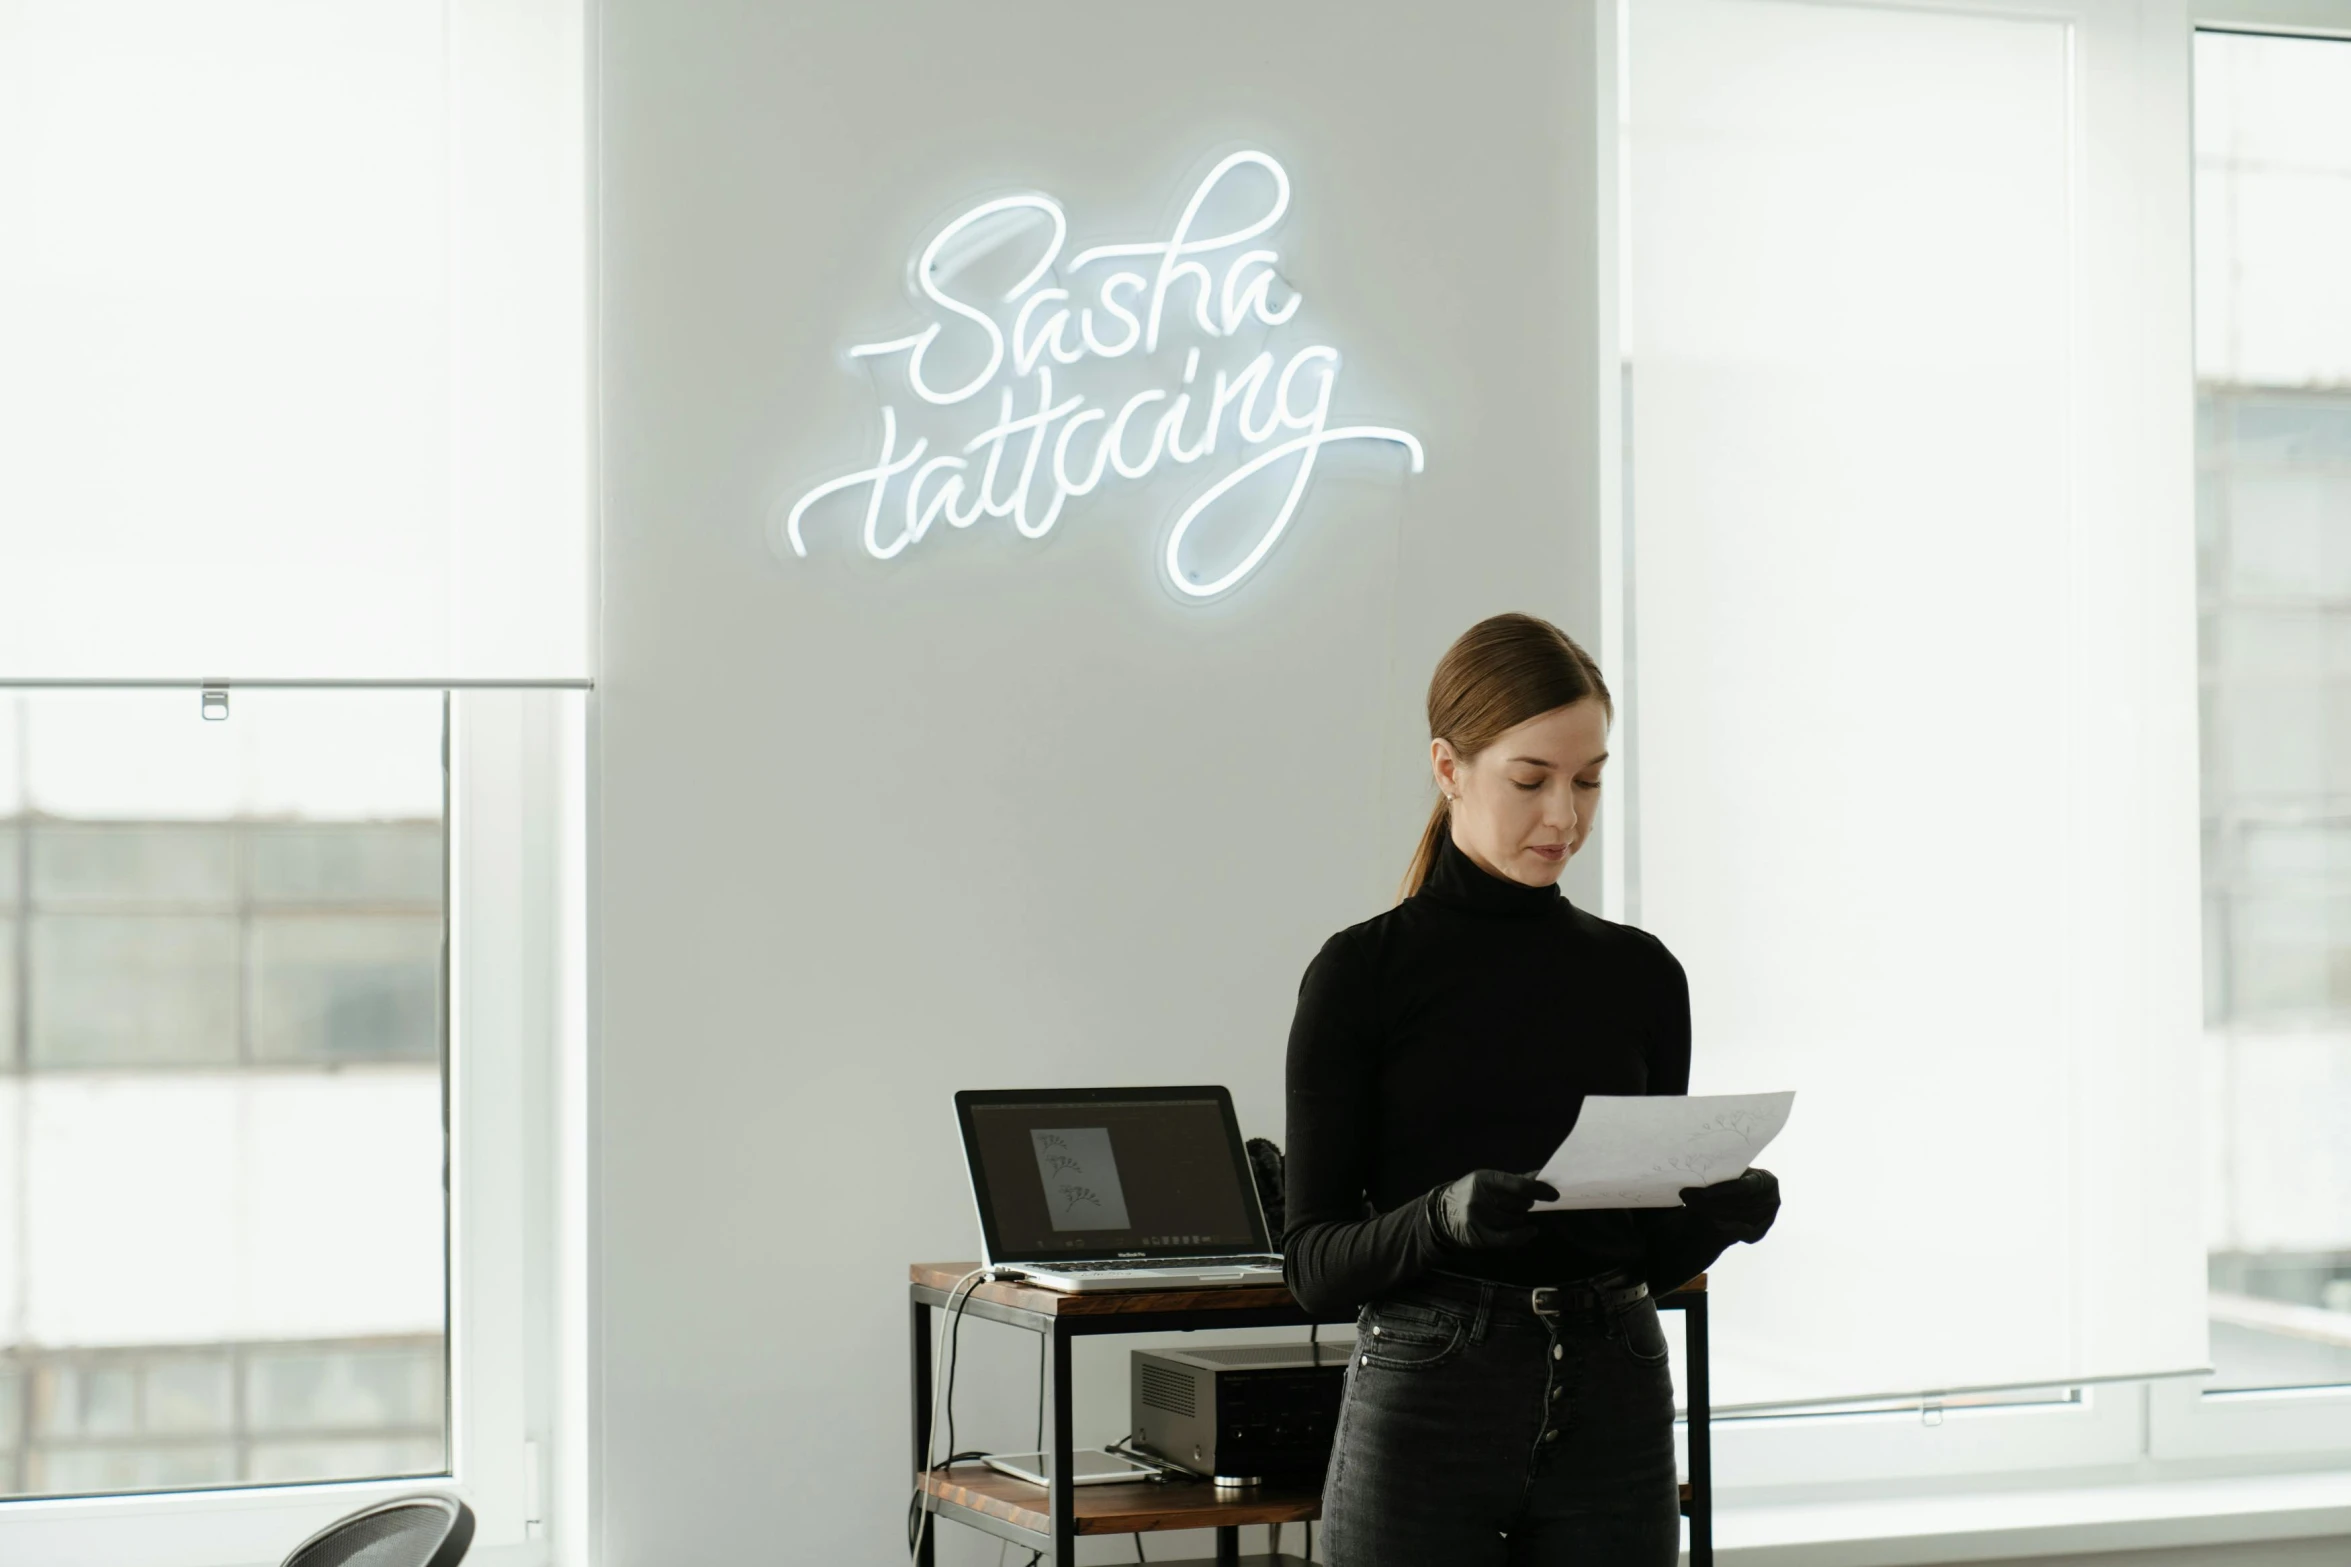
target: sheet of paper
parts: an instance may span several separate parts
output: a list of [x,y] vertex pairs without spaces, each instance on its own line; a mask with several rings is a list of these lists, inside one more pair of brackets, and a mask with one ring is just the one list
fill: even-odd
[[1557,1202],[1536,1202],[1535,1210],[1680,1207],[1679,1189],[1727,1180],[1744,1171],[1786,1123],[1795,1095],[1791,1092],[1746,1095],[1586,1097],[1573,1132],[1546,1162],[1539,1177],[1559,1191]]

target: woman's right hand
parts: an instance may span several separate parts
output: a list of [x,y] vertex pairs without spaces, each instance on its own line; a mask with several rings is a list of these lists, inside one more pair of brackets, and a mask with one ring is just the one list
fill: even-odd
[[1480,1168],[1437,1190],[1431,1194],[1431,1214],[1440,1239],[1460,1249],[1493,1249],[1524,1245],[1538,1233],[1528,1214],[1535,1200],[1557,1200],[1556,1190],[1534,1176]]

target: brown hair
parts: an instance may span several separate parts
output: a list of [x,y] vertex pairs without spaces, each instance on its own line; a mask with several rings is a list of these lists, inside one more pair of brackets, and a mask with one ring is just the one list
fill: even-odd
[[[1428,690],[1427,711],[1431,739],[1445,739],[1464,762],[1475,757],[1505,732],[1529,719],[1595,696],[1613,722],[1613,703],[1597,665],[1582,648],[1550,622],[1528,615],[1507,612],[1479,622],[1462,635],[1439,660]],[[1418,893],[1432,867],[1443,836],[1450,831],[1450,801],[1439,796],[1404,879],[1399,900]]]

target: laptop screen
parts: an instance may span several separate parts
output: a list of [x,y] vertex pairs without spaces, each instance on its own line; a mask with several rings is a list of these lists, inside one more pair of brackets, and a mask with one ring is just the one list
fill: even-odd
[[956,1099],[990,1261],[1050,1261],[1271,1251],[1227,1091],[1219,1087],[1053,1091],[965,1091]]

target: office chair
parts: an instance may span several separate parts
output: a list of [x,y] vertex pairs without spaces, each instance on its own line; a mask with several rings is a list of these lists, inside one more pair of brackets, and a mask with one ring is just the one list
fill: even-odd
[[402,1498],[370,1507],[335,1522],[303,1542],[285,1560],[281,1567],[457,1567],[467,1553],[475,1529],[471,1509],[455,1498],[429,1494]]

